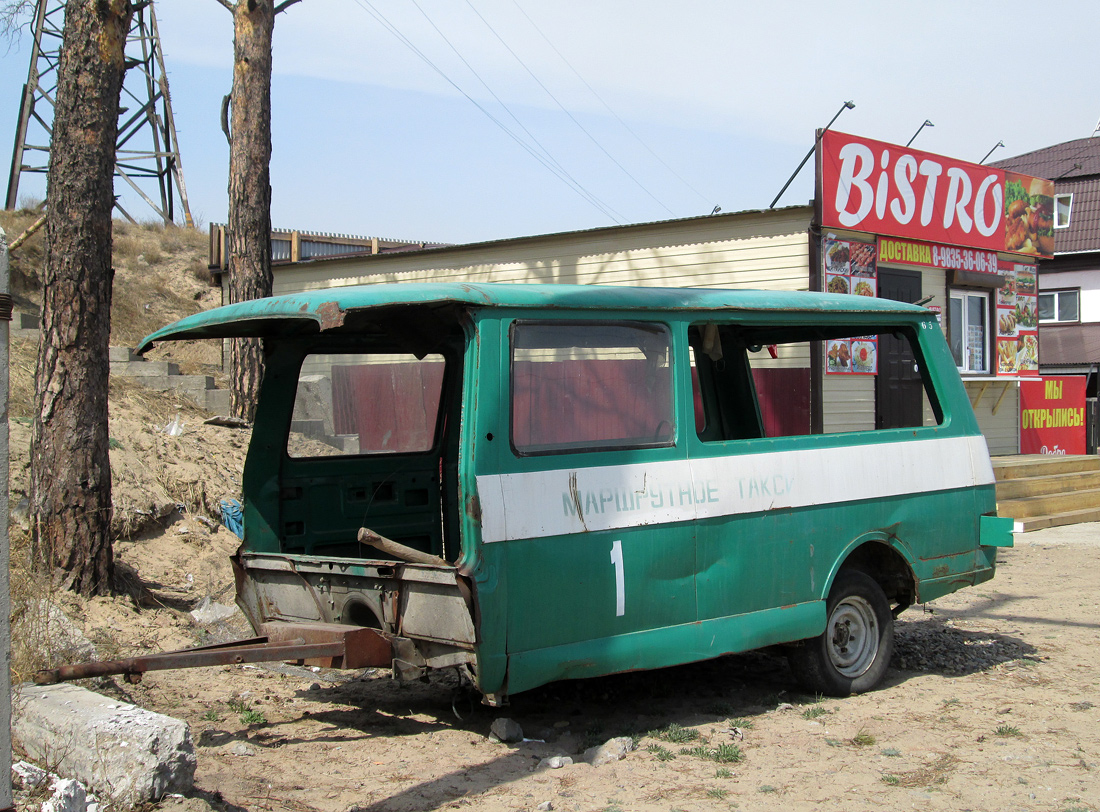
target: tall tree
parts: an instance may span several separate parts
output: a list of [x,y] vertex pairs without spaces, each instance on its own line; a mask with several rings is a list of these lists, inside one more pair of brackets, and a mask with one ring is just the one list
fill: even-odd
[[111,480],[108,447],[108,399],[113,187],[119,98],[125,70],[124,49],[134,7],[129,0],[67,0],[59,64],[47,188],[41,339],[35,377],[35,411],[32,434],[30,482],[33,562],[51,573],[61,586],[89,595],[109,593],[112,585],[113,558],[110,534]]
[[[233,303],[270,296],[272,292],[270,241],[271,78],[272,72],[272,41],[275,16],[300,0],[286,0],[278,4],[268,0],[218,0],[234,17],[234,75],[231,97],[230,158],[228,193],[228,253],[229,301]],[[263,373],[262,347],[258,338],[234,339],[230,345],[230,375],[232,408],[235,415],[252,421]]]

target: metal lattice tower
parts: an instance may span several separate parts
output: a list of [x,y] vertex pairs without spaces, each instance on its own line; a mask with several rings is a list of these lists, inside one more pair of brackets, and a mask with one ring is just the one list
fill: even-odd
[[[174,222],[174,203],[178,197],[186,226],[193,226],[186,194],[166,73],[153,4],[138,6],[134,14],[126,45],[126,73],[121,94],[116,151],[116,179],[122,179],[167,223]],[[5,207],[10,210],[16,208],[20,178],[23,173],[45,174],[48,170],[50,145],[64,18],[65,0],[37,0],[33,28],[34,36],[27,82],[22,94]],[[128,220],[135,220],[116,200],[116,207]]]

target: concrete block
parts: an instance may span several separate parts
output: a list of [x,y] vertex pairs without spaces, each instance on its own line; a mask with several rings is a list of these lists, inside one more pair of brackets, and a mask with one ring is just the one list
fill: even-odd
[[216,415],[231,415],[231,392],[227,389],[208,389],[205,394],[205,406],[206,410]]
[[183,793],[192,789],[196,762],[188,725],[182,721],[110,699],[70,684],[39,686],[26,684],[17,689],[13,710],[12,731],[30,757],[37,761],[51,765],[58,773],[79,780],[101,796],[126,807],[157,800],[169,793]]
[[291,425],[291,431],[299,433],[307,437],[318,439],[323,439],[325,435],[324,419],[304,419],[302,420],[292,420]]
[[179,375],[179,364],[165,361],[155,361],[138,360],[126,362],[111,362],[111,374],[129,377],[151,377],[175,375]]
[[165,375],[156,375],[154,376],[142,376],[139,378],[141,385],[151,390],[158,391],[166,391],[172,388],[172,380],[173,376]]
[[176,376],[170,376],[172,388],[181,389],[185,389],[189,391],[203,391],[215,388],[215,382],[213,376],[195,375],[178,375]]
[[145,362],[142,357],[134,353],[132,349],[128,347],[115,347],[113,346],[109,348],[109,361],[113,364],[117,363],[140,362]]

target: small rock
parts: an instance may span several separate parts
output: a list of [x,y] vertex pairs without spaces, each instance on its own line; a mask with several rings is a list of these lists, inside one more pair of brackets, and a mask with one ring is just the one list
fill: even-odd
[[522,727],[518,723],[511,719],[504,717],[499,717],[493,721],[490,731],[490,738],[495,737],[496,740],[503,743],[515,743],[522,742],[524,738]]
[[52,792],[51,797],[42,804],[40,812],[85,812],[87,805],[87,791],[81,783],[72,779],[63,779],[55,777],[52,781],[50,788]]
[[237,741],[228,748],[229,753],[236,756],[251,757],[257,755],[259,751],[255,746],[243,741]]
[[793,704],[784,702],[777,705],[775,710],[778,711],[790,710],[794,708]]
[[561,720],[554,723],[553,727],[556,729],[561,729],[570,727],[570,721]]
[[546,801],[537,805],[536,809],[540,812],[549,812],[554,809],[553,805],[551,801]]
[[538,769],[559,769],[574,764],[573,760],[570,756],[558,755],[542,759],[538,764]]
[[590,748],[584,752],[584,759],[594,767],[598,767],[621,759],[636,746],[630,737],[616,737],[597,747]]
[[46,771],[26,761],[19,761],[12,765],[12,785],[14,789],[33,790],[46,783],[50,775]]

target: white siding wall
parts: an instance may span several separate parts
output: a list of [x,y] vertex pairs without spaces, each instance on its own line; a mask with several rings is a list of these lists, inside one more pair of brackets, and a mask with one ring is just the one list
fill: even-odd
[[1095,270],[1075,271],[1039,274],[1039,290],[1053,290],[1065,288],[1079,288],[1081,292],[1080,297],[1080,316],[1082,322],[1100,322],[1100,274]]
[[808,290],[810,208],[801,208],[746,215],[707,217],[619,229],[545,236],[430,251],[308,263],[275,269],[275,294],[359,284],[390,282],[504,282],[755,288],[782,290]]
[[822,420],[824,433],[871,430],[875,429],[875,378],[871,376],[851,376],[836,374],[825,374],[823,389],[823,411]]
[[[981,433],[985,436],[991,455],[1017,454],[1019,450],[1019,384],[1014,381],[1005,382],[989,381],[979,401],[977,399],[985,382],[971,381],[964,384],[972,405],[977,400],[977,404],[974,409]],[[997,411],[993,413],[995,406]]]

